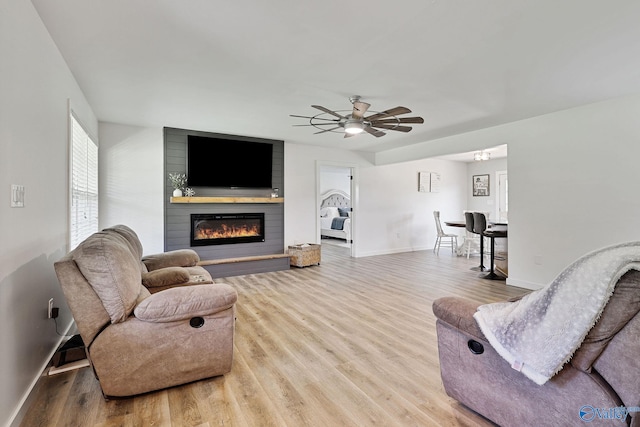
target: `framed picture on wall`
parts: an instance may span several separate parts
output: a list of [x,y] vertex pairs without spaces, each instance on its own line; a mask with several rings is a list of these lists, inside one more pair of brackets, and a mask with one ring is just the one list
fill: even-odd
[[441,182],[441,177],[439,173],[432,172],[430,175],[430,192],[435,193],[436,193],[440,192]]
[[431,190],[430,175],[432,174],[429,172],[419,172],[418,175],[418,191],[421,192],[430,192]]
[[436,193],[440,192],[441,180],[441,174],[434,172],[418,172],[418,192],[427,192]]
[[473,175],[472,180],[473,196],[489,196],[490,194],[489,180],[490,178],[489,174],[484,175]]

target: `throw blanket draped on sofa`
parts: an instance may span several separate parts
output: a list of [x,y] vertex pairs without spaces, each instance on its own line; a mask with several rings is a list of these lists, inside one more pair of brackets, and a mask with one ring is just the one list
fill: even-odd
[[526,295],[520,301],[482,305],[474,315],[479,327],[495,350],[516,369],[541,386],[561,369],[567,363],[598,319],[609,299],[619,278],[630,269],[640,270],[640,242],[630,242],[600,249],[583,256],[564,270],[561,274],[545,287]]

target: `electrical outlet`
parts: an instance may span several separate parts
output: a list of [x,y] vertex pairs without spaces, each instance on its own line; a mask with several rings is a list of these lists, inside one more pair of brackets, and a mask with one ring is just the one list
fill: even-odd
[[50,320],[53,316],[52,315],[53,309],[53,305],[54,301],[53,298],[50,298],[48,302],[48,309],[47,314],[48,312],[48,317]]

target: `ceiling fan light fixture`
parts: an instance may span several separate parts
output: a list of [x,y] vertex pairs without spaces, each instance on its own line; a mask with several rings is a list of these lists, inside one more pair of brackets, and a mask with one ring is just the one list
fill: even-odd
[[479,151],[474,153],[474,160],[477,161],[485,161],[490,159],[490,153],[486,151]]
[[312,116],[291,115],[289,116],[310,120],[307,124],[293,126],[312,126],[318,130],[313,134],[321,134],[330,132],[341,133],[346,138],[365,132],[376,138],[386,135],[385,130],[407,133],[413,128],[404,124],[422,124],[425,120],[421,117],[397,117],[402,114],[412,113],[410,109],[400,106],[381,111],[369,111],[370,104],[362,101],[359,96],[355,95],[349,99],[353,105],[350,113],[345,110],[331,110],[319,105],[311,105],[311,107],[322,112]]
[[346,133],[352,134],[353,135],[358,134],[364,131],[364,125],[361,121],[357,120],[349,119],[345,124],[344,128]]

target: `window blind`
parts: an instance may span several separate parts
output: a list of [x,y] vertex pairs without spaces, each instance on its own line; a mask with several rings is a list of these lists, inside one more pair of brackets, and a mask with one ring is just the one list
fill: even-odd
[[83,240],[98,230],[98,147],[72,113],[71,115],[71,131],[70,168],[71,194],[70,223],[70,249],[74,249]]

